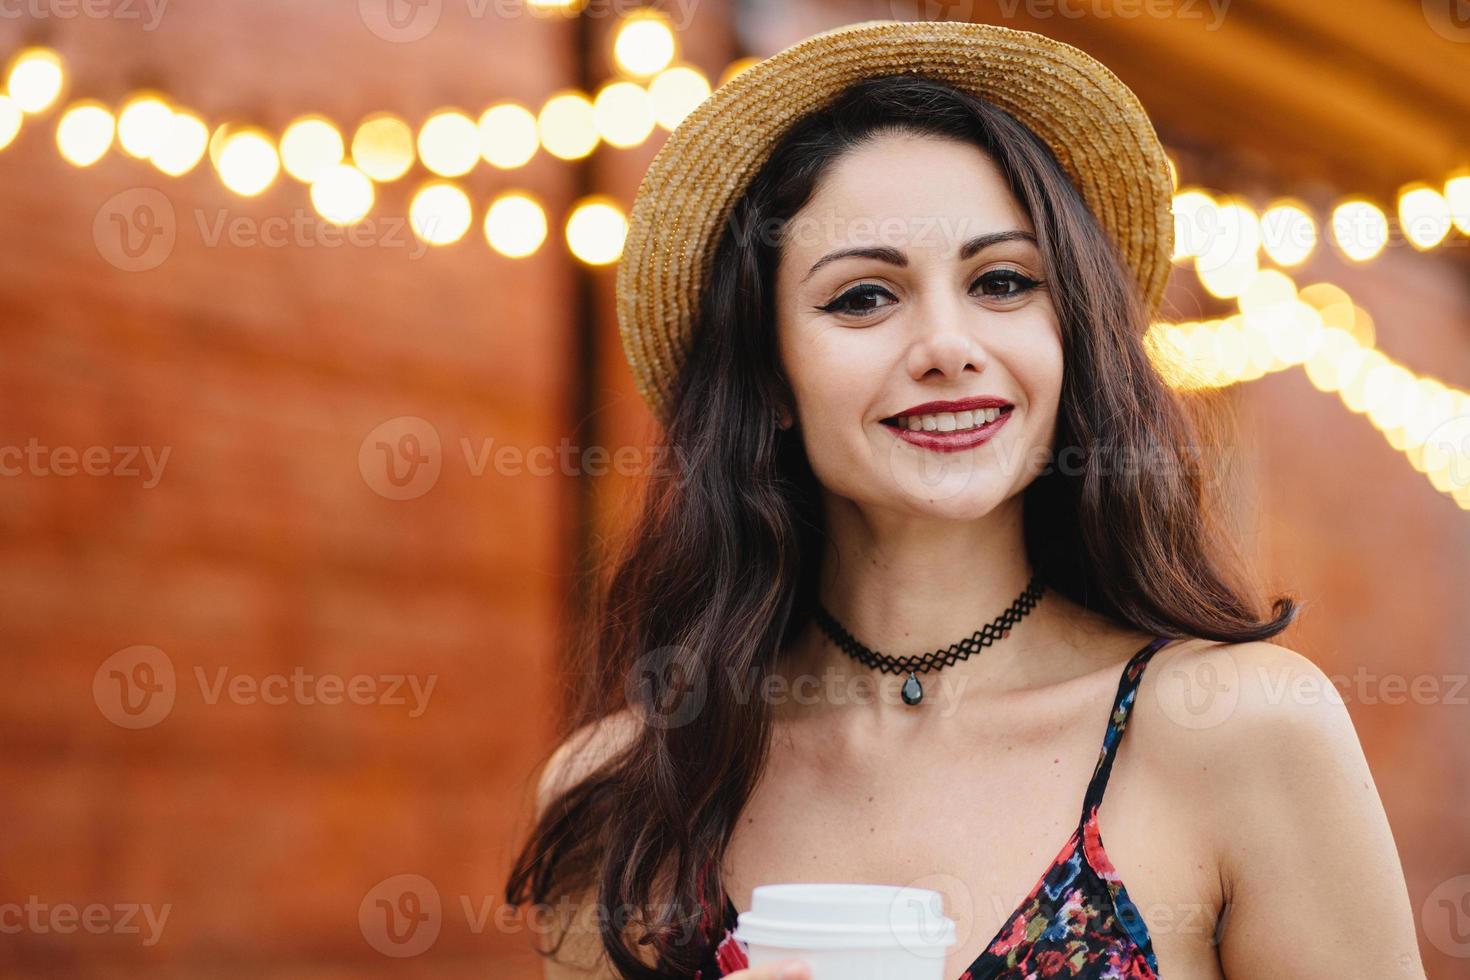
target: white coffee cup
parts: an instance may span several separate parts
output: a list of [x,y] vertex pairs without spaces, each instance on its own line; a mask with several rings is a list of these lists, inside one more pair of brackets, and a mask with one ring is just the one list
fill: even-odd
[[735,935],[746,947],[750,966],[755,967],[797,957],[810,965],[812,980],[944,980],[945,953],[955,942],[955,922],[943,914],[943,897],[938,891],[902,886],[843,883],[786,883],[757,886],[753,891],[752,908],[739,914]]

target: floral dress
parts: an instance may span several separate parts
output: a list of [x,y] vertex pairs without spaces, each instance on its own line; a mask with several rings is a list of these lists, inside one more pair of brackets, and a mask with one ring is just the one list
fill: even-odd
[[[1081,820],[1047,870],[988,945],[957,980],[1039,980],[1044,977],[1073,980],[1158,980],[1158,969],[1148,929],[1106,853],[1098,830],[1098,810],[1146,663],[1169,639],[1158,636],[1131,657],[1122,673],[1097,763],[1084,798]],[[749,965],[744,945],[734,934],[738,912],[727,895],[722,934],[694,980],[714,980]]]

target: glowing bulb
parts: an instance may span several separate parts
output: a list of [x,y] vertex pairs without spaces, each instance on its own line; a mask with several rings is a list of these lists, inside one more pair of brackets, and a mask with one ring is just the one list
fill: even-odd
[[636,76],[650,76],[662,70],[669,65],[675,54],[675,40],[669,25],[662,17],[654,13],[627,17],[618,30],[614,43],[614,57],[617,64],[623,71]]
[[545,212],[537,202],[523,193],[507,193],[496,199],[487,211],[483,224],[483,231],[488,244],[497,252],[510,258],[519,258],[534,254],[547,237],[548,225]]
[[116,122],[117,141],[125,153],[135,158],[146,159],[150,158],[162,139],[174,112],[163,99],[153,93],[141,93],[129,99],[118,114]]
[[595,123],[601,137],[611,145],[622,148],[634,146],[647,139],[655,125],[650,99],[645,89],[635,83],[623,81],[608,84],[599,92],[593,104]]
[[1449,204],[1438,191],[1422,183],[1409,184],[1401,190],[1398,201],[1398,216],[1401,229],[1412,245],[1421,250],[1432,248],[1445,239],[1451,229],[1451,212]]
[[463,113],[454,110],[436,112],[421,127],[418,138],[419,157],[430,171],[445,177],[461,176],[473,169],[480,156],[480,134],[477,124]]
[[431,245],[447,245],[458,241],[467,231],[472,221],[471,205],[465,193],[453,183],[435,181],[425,185],[417,192],[410,203],[409,214],[411,226],[420,239]]
[[39,113],[50,107],[58,99],[65,78],[61,60],[55,51],[47,48],[34,47],[22,50],[13,60],[7,76],[6,88],[8,96],[25,113]]
[[368,118],[358,128],[353,138],[351,150],[354,164],[369,177],[380,183],[393,181],[402,177],[411,167],[415,158],[414,139],[411,128],[399,118],[386,114],[379,114]]
[[306,116],[293,121],[282,134],[280,142],[280,157],[283,168],[294,178],[304,183],[312,183],[328,171],[342,162],[344,153],[344,142],[338,129],[328,120],[319,116]]
[[1196,256],[1196,268],[1203,270],[1214,270],[1229,266],[1239,268],[1249,267],[1253,274],[1257,263],[1257,253],[1261,243],[1261,231],[1259,221],[1251,208],[1240,199],[1229,198],[1217,203],[1213,210],[1212,227],[1207,231],[1204,249]]
[[279,159],[275,147],[263,132],[253,129],[244,129],[227,137],[219,152],[218,169],[221,180],[227,188],[243,196],[249,197],[258,195],[271,185],[279,171]]
[[1260,219],[1262,246],[1265,252],[1276,264],[1287,267],[1299,265],[1308,258],[1314,249],[1317,241],[1316,226],[1311,216],[1303,207],[1291,202],[1283,202],[1269,207]]
[[338,163],[322,171],[311,186],[310,195],[314,208],[324,219],[339,225],[353,224],[363,218],[371,209],[374,199],[374,191],[372,183],[361,171],[352,166]]
[[1212,197],[1199,189],[1190,189],[1173,195],[1172,208],[1175,226],[1173,259],[1177,261],[1199,255],[1208,244],[1209,234],[1214,228],[1214,213],[1215,203]]
[[151,156],[151,160],[160,171],[171,176],[179,176],[191,170],[202,158],[206,150],[210,137],[209,129],[202,119],[188,111],[174,111],[164,127]]
[[544,105],[538,117],[541,142],[552,155],[565,160],[581,159],[591,153],[599,141],[593,106],[580,92],[565,92],[552,96]]
[[575,206],[567,221],[565,232],[569,248],[578,259],[590,265],[604,265],[617,260],[621,256],[627,231],[627,220],[619,208],[607,199],[597,198],[584,201]]
[[91,166],[103,157],[112,144],[115,130],[114,116],[100,103],[93,100],[86,100],[75,103],[64,112],[57,125],[56,140],[58,148],[64,159],[76,166],[83,167]]
[[1387,243],[1389,232],[1386,219],[1382,211],[1368,200],[1352,199],[1338,205],[1331,216],[1331,227],[1334,241],[1345,256],[1354,261],[1366,261],[1378,255]]
[[525,107],[512,102],[504,102],[491,107],[482,114],[478,123],[481,156],[490,164],[501,169],[511,169],[524,165],[533,157],[540,144],[536,117]]

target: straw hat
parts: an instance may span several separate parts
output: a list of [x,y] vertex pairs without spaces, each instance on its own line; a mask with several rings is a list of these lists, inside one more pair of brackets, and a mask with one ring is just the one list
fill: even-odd
[[615,286],[620,336],[640,393],[661,422],[669,421],[672,386],[690,345],[694,318],[722,227],[736,202],[784,131],[798,118],[830,102],[845,86],[864,77],[911,72],[933,77],[988,100],[1024,123],[1049,147],[1101,225],[1118,246],[1151,316],[1156,312],[1170,268],[1173,245],[1172,184],[1164,151],[1137,97],[1109,69],[1079,49],[1039,34],[986,23],[872,20],[818,33],[740,72],[706,98],[670,135],[646,171],[635,198]]

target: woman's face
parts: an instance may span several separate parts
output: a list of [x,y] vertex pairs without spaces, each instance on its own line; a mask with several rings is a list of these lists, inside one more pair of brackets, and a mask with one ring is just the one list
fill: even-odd
[[[979,517],[1016,494],[1033,478],[1052,446],[1062,375],[1062,347],[1055,309],[1045,275],[1031,223],[990,158],[975,146],[933,137],[883,135],[846,154],[829,169],[810,201],[787,227],[777,271],[776,300],[780,357],[795,396],[795,415],[813,471],[828,491],[856,502],[960,519]],[[924,409],[924,403],[967,399],[994,396],[1010,406],[982,442],[957,430],[980,425],[986,416]]]

